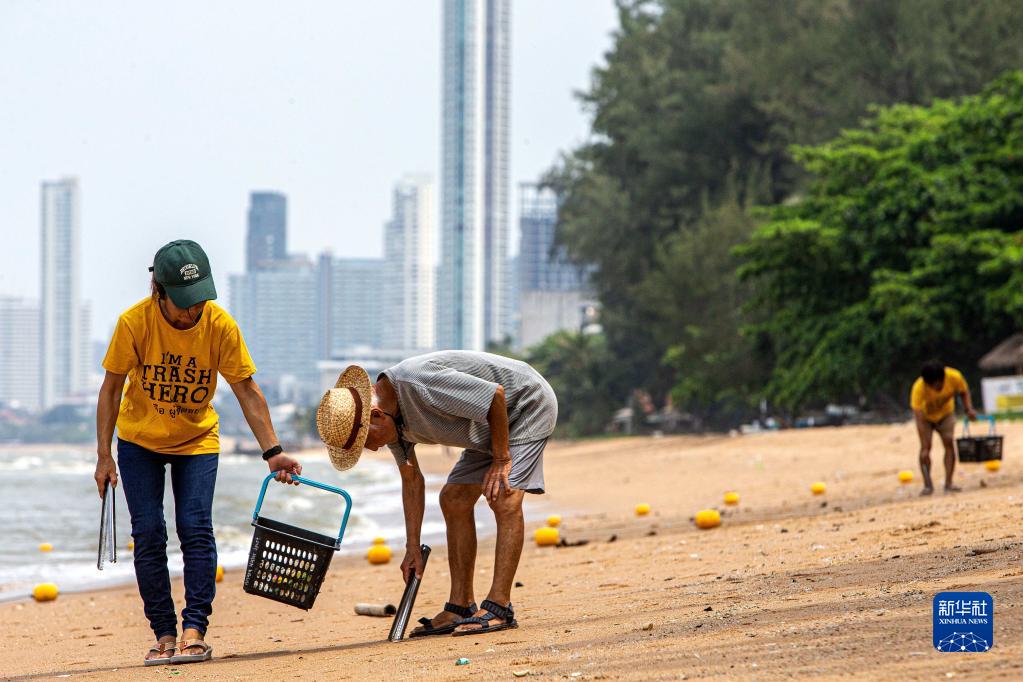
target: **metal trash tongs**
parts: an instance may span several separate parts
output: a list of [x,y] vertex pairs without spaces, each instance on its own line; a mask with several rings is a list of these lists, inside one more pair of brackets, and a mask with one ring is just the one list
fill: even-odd
[[101,512],[100,529],[97,562],[97,570],[103,570],[105,562],[113,563],[117,562],[115,533],[116,523],[115,487],[110,486],[110,481],[106,481],[101,504]]
[[[389,641],[398,642],[403,640],[408,623],[421,581],[421,576],[416,576],[414,569],[409,579],[398,607],[388,637]],[[421,548],[423,559],[423,573],[432,548],[424,544]]]

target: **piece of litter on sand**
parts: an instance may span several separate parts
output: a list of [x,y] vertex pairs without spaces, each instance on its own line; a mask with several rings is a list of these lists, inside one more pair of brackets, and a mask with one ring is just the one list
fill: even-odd
[[467,658],[462,657],[456,660],[455,664],[458,666],[468,665],[471,661]]
[[575,678],[581,677],[583,672],[577,671],[570,673],[570,677]]
[[644,625],[643,624],[642,630],[645,631],[651,631],[655,625],[651,622],[649,622]]
[[967,554],[967,556],[974,556],[991,553],[999,551],[1000,548],[996,547],[977,547],[970,550]]
[[530,671],[528,670],[522,670],[520,671],[513,671],[513,675],[516,677],[524,677],[528,675],[529,675]]

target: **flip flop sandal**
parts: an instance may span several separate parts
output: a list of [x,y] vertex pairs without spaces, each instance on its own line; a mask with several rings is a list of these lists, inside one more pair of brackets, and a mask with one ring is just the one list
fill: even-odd
[[177,652],[176,642],[158,642],[148,650],[147,655],[154,652],[159,656],[152,658],[144,658],[144,666],[149,667],[149,666],[166,665],[170,664],[173,654],[169,658],[161,655],[167,652]]
[[196,647],[202,647],[202,653],[196,654],[186,654],[182,653],[174,656],[170,659],[170,663],[175,664],[202,662],[210,660],[212,656],[212,646],[201,639],[191,639],[189,640],[183,640],[177,643],[177,650],[182,652],[189,648]]
[[[409,636],[410,638],[436,635],[444,635],[452,633],[460,622],[456,621],[439,627],[433,627],[432,620],[424,617],[419,619],[419,623],[423,626],[424,630],[413,631]],[[475,602],[466,607],[447,602],[444,606],[444,611],[460,616],[462,619],[472,617],[478,609]]]
[[[481,628],[453,632],[453,636],[463,636],[494,632],[506,629],[517,628],[518,624],[514,617],[514,612],[510,603],[506,608],[490,600],[484,600],[481,605],[482,609],[488,612],[484,615],[466,618],[457,623],[456,627],[465,624],[479,624]],[[491,626],[489,622],[495,618],[500,618],[506,622]]]

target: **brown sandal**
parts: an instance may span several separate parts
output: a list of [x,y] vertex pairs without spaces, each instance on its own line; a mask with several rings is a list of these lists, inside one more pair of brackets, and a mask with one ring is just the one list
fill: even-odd
[[177,651],[183,652],[187,649],[194,647],[198,647],[202,648],[202,653],[196,654],[189,654],[179,653],[171,658],[170,662],[174,664],[201,662],[210,660],[212,656],[212,646],[201,639],[190,639],[177,642]]
[[154,653],[159,655],[151,658],[144,657],[144,666],[166,665],[172,663],[173,654],[170,656],[162,656],[165,652],[177,652],[177,647],[176,642],[158,642],[147,651],[147,655]]

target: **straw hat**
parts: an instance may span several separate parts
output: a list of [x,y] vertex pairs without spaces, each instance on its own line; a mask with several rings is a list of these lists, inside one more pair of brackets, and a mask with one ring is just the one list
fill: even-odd
[[317,428],[322,441],[326,444],[329,456],[335,468],[342,471],[352,468],[359,459],[369,432],[372,394],[369,376],[361,366],[351,365],[342,372],[333,388],[325,393],[318,407],[316,418]]

